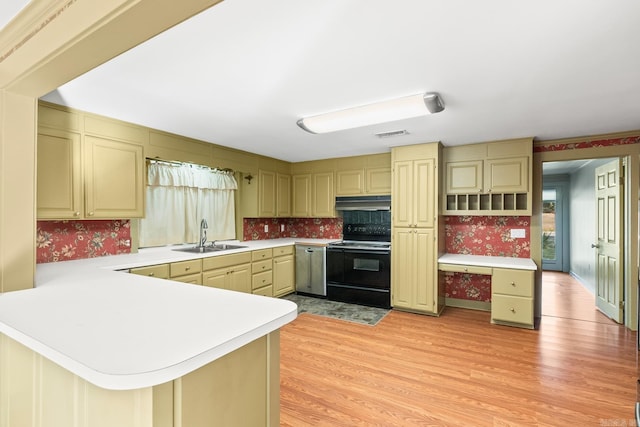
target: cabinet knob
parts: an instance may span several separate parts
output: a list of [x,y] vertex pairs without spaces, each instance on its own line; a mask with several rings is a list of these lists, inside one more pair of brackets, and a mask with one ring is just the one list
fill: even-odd
[[79,211],[75,211],[73,215],[77,217],[81,216],[80,215],[80,212]]
[[515,287],[516,286],[515,281],[514,283],[512,280],[511,285]]
[[88,216],[93,216],[94,214],[94,212],[90,212],[89,211]]
[[152,272],[147,275],[153,277],[155,274]]
[[464,270],[466,273],[468,270],[468,268],[465,267]]
[[190,269],[190,267],[186,267],[185,270],[185,271],[189,271]]
[[515,313],[515,308],[511,307],[509,310],[513,313]]

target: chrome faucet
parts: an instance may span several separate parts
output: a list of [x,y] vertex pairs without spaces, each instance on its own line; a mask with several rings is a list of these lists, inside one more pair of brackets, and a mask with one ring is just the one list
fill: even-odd
[[199,247],[204,247],[206,243],[207,239],[206,230],[208,229],[208,225],[206,219],[202,218],[200,225],[200,232]]

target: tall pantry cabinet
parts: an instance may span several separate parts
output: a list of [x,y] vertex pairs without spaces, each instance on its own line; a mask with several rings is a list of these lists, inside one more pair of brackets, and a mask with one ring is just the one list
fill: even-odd
[[429,314],[438,315],[444,307],[444,291],[439,284],[438,275],[438,257],[444,250],[444,243],[442,217],[439,213],[440,187],[439,172],[441,168],[442,147],[439,142],[392,148],[392,302],[394,308]]

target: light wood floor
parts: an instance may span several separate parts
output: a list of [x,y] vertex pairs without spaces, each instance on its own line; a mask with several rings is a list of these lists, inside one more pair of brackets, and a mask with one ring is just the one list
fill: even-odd
[[281,335],[281,425],[294,427],[311,426],[571,426],[630,425],[636,394],[636,362],[635,333],[611,322],[578,320],[556,315],[543,315],[538,331],[490,325],[488,312],[447,308],[440,318],[393,311],[375,327],[367,326],[305,314],[283,328]]

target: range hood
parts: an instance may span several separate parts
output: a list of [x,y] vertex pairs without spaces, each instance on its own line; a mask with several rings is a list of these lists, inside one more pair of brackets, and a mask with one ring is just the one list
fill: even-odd
[[351,211],[355,210],[378,211],[391,211],[391,195],[385,196],[364,196],[342,197],[336,197],[335,208],[338,211]]

